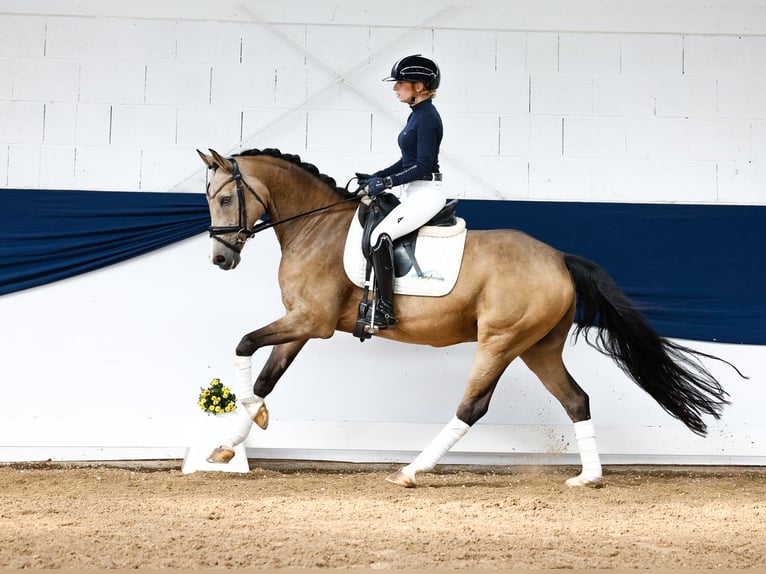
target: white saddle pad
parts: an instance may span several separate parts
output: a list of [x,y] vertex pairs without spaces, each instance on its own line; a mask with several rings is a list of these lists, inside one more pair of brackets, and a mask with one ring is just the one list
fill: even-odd
[[[420,278],[413,266],[406,276],[395,278],[394,291],[399,294],[427,296],[442,296],[448,294],[453,288],[457,280],[463,255],[466,232],[465,220],[457,217],[457,225],[448,227],[423,227],[419,230],[415,256],[423,274]],[[363,228],[355,214],[349,229],[344,252],[344,268],[350,280],[359,287],[364,287],[366,265],[366,261],[362,253],[361,247]]]

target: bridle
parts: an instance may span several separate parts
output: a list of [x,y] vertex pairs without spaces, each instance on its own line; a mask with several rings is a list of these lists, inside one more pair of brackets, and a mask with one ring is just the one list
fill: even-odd
[[[227,185],[234,182],[237,190],[239,224],[232,226],[209,226],[209,236],[237,253],[241,252],[245,242],[256,233],[275,226],[322,211],[343,203],[360,200],[361,196],[357,194],[334,203],[317,208],[275,221],[263,221],[248,229],[247,222],[247,215],[245,199],[245,190],[249,191],[263,207],[265,212],[267,208],[267,204],[259,195],[254,188],[245,181],[242,175],[235,157],[228,158],[232,165],[232,175],[218,187],[213,194],[209,194],[209,182],[207,193],[208,198],[212,198],[216,195]],[[234,243],[225,240],[220,236],[233,233],[237,234]],[[214,171],[219,167],[214,164],[210,169]]]

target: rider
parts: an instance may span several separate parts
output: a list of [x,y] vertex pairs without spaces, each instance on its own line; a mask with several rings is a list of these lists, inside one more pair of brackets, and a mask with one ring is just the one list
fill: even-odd
[[372,174],[356,173],[360,185],[366,186],[369,196],[373,197],[386,192],[395,194],[401,201],[377,226],[370,237],[371,255],[379,296],[375,308],[374,325],[380,329],[393,327],[397,320],[394,314],[393,301],[394,268],[393,261],[393,241],[415,230],[427,222],[443,208],[447,199],[441,185],[438,157],[443,131],[441,118],[432,101],[440,84],[440,70],[434,61],[418,54],[404,57],[393,65],[390,76],[383,81],[394,81],[393,89],[400,102],[410,105],[411,112],[404,128],[397,137],[402,157],[392,165]]

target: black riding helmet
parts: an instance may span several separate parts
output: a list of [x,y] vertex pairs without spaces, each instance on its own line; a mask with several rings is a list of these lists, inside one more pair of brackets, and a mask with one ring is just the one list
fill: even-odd
[[436,90],[440,84],[440,71],[438,65],[433,61],[419,54],[407,56],[399,60],[393,65],[390,76],[382,80],[387,81],[393,81],[422,82],[427,90]]

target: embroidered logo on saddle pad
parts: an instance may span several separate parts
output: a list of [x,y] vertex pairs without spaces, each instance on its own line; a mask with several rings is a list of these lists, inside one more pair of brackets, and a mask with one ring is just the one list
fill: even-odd
[[[397,294],[425,296],[442,296],[448,294],[453,288],[457,280],[462,260],[466,235],[465,221],[458,217],[456,224],[448,227],[436,226],[426,226],[419,229],[415,252],[416,265],[411,265],[405,275],[395,277],[394,290]],[[344,253],[344,268],[350,280],[359,287],[364,287],[367,262],[363,255],[361,247],[363,232],[363,228],[356,215],[352,220],[347,237]],[[406,253],[395,253],[395,257],[407,257]]]

